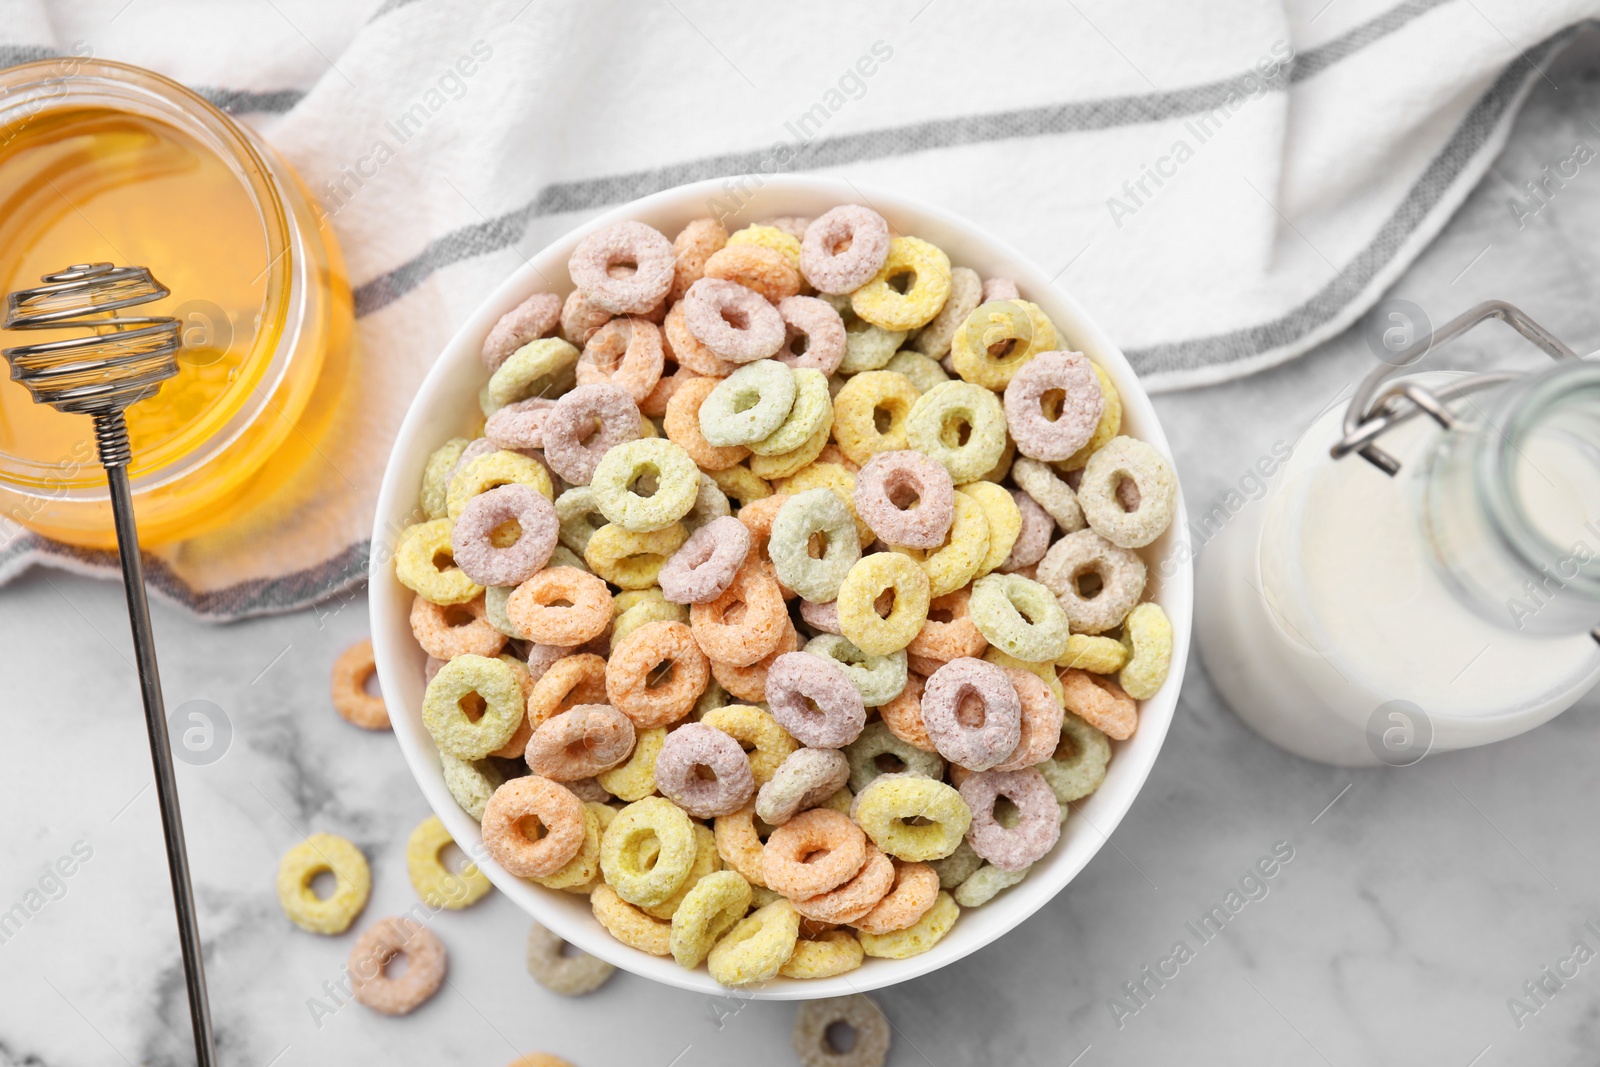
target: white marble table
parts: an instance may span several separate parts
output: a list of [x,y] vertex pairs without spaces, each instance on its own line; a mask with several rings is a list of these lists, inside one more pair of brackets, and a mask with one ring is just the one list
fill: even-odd
[[[1059,898],[1011,936],[946,971],[875,995],[896,1027],[894,1065],[1229,1063],[1303,1065],[1590,1063],[1600,1045],[1600,963],[1585,965],[1519,1027],[1506,1002],[1584,943],[1600,950],[1600,868],[1594,827],[1600,700],[1592,698],[1541,730],[1491,749],[1429,758],[1411,769],[1353,772],[1303,763],[1259,741],[1228,712],[1199,668],[1192,670],[1163,755],[1137,803],[1105,849]],[[335,654],[366,631],[364,597],[318,611],[213,628],[158,607],[155,616],[169,705],[206,699],[225,711],[233,736],[219,761],[179,768],[222,1062],[239,1067],[388,1062],[501,1064],[532,1049],[556,1052],[584,1067],[787,1062],[792,1006],[730,1005],[619,975],[594,996],[568,1001],[537,987],[522,966],[526,919],[500,896],[434,923],[452,953],[449,987],[415,1016],[390,1021],[355,1005],[336,1011],[322,986],[339,975],[354,934],[328,940],[298,933],[282,919],[271,886],[279,854],[314,828],[349,835],[372,857],[375,885],[369,917],[398,912],[414,900],[402,863],[405,834],[427,813],[390,736],[358,734],[331,713],[325,683]],[[34,573],[0,593],[0,677],[6,741],[0,744],[0,912],[24,901],[43,905],[0,943],[0,1067],[187,1063],[187,1021],[149,766],[119,588],[53,573]],[[1600,87],[1594,73],[1540,88],[1492,176],[1395,291],[1442,318],[1491,295],[1518,303],[1583,352],[1600,345],[1600,180],[1587,170],[1521,230],[1506,203],[1514,188],[1581,142],[1599,146]],[[1158,399],[1193,504],[1208,504],[1364,371],[1372,358],[1355,331],[1291,366],[1236,385]],[[1273,846],[1294,856],[1221,934],[1203,945],[1189,930]],[[1195,955],[1121,1023],[1107,1003],[1182,940]],[[1502,361],[1510,333],[1470,341],[1462,358]]]

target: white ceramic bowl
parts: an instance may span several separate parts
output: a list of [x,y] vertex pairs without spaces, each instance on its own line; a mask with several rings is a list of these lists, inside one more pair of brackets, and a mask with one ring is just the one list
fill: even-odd
[[[714,213],[710,201],[726,199],[723,183],[718,179],[668,190],[606,212],[542,251],[490,295],[447,345],[425,380],[398,433],[383,480],[375,518],[370,596],[371,627],[379,679],[401,748],[422,791],[455,840],[474,857],[497,888],[566,941],[627,971],[676,987],[709,994],[727,993],[702,968],[692,971],[616,942],[595,920],[584,897],[547,889],[511,875],[485,855],[478,825],[455,803],[445,785],[435,746],[421,723],[424,655],[411,635],[407,616],[413,595],[396,581],[390,561],[395,536],[413,520],[425,458],[449,437],[467,433],[478,413],[477,395],[487,376],[478,358],[482,339],[501,315],[548,285],[569,286],[566,263],[576,244],[590,232],[623,219],[640,219],[670,236],[692,219]],[[1136,735],[1116,744],[1104,784],[1067,819],[1059,843],[1021,882],[981,908],[965,910],[952,929],[931,951],[904,960],[868,959],[860,969],[835,978],[805,981],[781,978],[738,995],[766,999],[806,999],[844,995],[902,982],[955,962],[1007,933],[1059,893],[1090,860],[1127,812],[1156,759],[1173,716],[1189,648],[1193,585],[1182,499],[1170,530],[1142,554],[1150,564],[1151,593],[1171,619],[1175,634],[1170,675],[1157,695],[1143,702]],[[1050,278],[1008,246],[960,217],[905,197],[836,180],[803,176],[767,177],[737,214],[727,219],[729,231],[759,219],[781,215],[815,215],[839,203],[865,201],[885,215],[897,231],[923,237],[945,250],[954,264],[974,268],[981,276],[1014,278],[1023,296],[1039,304],[1061,331],[1067,347],[1084,352],[1109,373],[1122,395],[1124,432],[1171,454],[1150,402],[1121,352],[1069,297],[1052,287]],[[508,942],[521,944],[522,931],[507,931]]]

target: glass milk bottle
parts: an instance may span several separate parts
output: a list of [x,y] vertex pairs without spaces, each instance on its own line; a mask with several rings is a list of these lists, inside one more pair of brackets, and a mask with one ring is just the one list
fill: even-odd
[[1583,361],[1507,305],[1490,303],[1440,329],[1446,340],[1488,317],[1503,318],[1560,358],[1554,365],[1529,375],[1428,373],[1385,383],[1395,369],[1381,367],[1358,389],[1349,413],[1337,406],[1310,426],[1260,502],[1236,515],[1199,558],[1196,632],[1208,675],[1239,716],[1267,739],[1305,758],[1345,765],[1414,763],[1428,753],[1496,742],[1535,727],[1569,707],[1600,678],[1600,644],[1591,632],[1600,622],[1600,364]]

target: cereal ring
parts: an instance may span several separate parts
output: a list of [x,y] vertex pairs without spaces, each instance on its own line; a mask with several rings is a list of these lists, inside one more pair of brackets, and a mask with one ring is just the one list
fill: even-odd
[[[911,412],[921,396],[904,376],[888,371],[867,371],[851,377],[835,398],[833,435],[841,451],[853,462],[864,465],[876,454],[905,450],[907,446],[906,426]],[[879,418],[885,420],[880,429]]]
[[[407,916],[382,918],[362,933],[352,948],[346,968],[351,980],[350,992],[355,1000],[372,1010],[390,1016],[408,1014],[432,997],[443,982],[446,969],[446,950],[436,934]],[[389,977],[384,971],[395,957],[405,957],[405,972],[398,977]]]
[[[1022,871],[1049,852],[1059,838],[1061,817],[1060,806],[1046,781],[1036,769],[1025,769],[1005,772],[993,770],[973,773],[962,782],[960,791],[973,815],[967,838],[976,853],[1000,869],[1012,872]],[[1021,815],[1015,827],[1007,828],[995,819],[995,800],[1002,796],[1011,801]]]
[[452,521],[459,521],[469,503],[481,495],[508,484],[520,484],[531,488],[551,500],[554,494],[550,473],[541,462],[522,454],[505,450],[498,450],[467,461],[451,478],[447,495],[447,514]]
[[864,957],[859,942],[848,930],[830,929],[811,937],[802,936],[798,941],[794,952],[779,972],[781,976],[798,979],[819,979],[846,973],[859,967]]
[[[315,833],[288,850],[281,859],[276,884],[280,904],[289,919],[306,932],[332,935],[344,932],[366,905],[370,893],[371,873],[366,858],[356,846],[343,837],[326,833]],[[325,898],[319,898],[313,888],[315,877],[330,872],[336,879],[335,889]]]
[[886,262],[891,244],[888,224],[879,213],[862,205],[847,204],[834,207],[817,218],[807,227],[802,243],[800,268],[806,280],[820,292],[837,295],[851,293],[877,275]]
[[881,935],[912,926],[934,906],[940,887],[940,878],[932,867],[924,863],[908,863],[896,860],[893,864],[893,885],[873,908],[850,923],[864,933]]
[[454,842],[437,816],[430,816],[414,829],[408,839],[405,853],[409,879],[421,900],[433,908],[462,909],[476,902],[492,889],[492,885],[475,864],[469,863],[459,873],[450,869],[441,861],[440,852]]
[[[695,818],[711,818],[732,813],[744,806],[756,791],[749,760],[737,740],[722,731],[702,723],[687,723],[669,735],[656,763],[657,789]],[[711,773],[709,780],[700,773],[702,768]]]
[[[798,269],[782,251],[750,242],[735,242],[730,235],[729,244],[710,257],[705,264],[704,280],[721,280],[738,284],[752,291],[773,305],[800,293],[801,279]],[[686,298],[694,292],[692,287]]]
[[906,331],[889,331],[861,320],[851,313],[846,321],[846,349],[839,368],[839,373],[851,375],[884,369],[892,359],[906,335]]
[[555,715],[585,704],[603,703],[606,698],[604,683],[606,661],[597,655],[589,654],[564,655],[549,666],[534,683],[526,699],[528,723],[535,728]]
[[[875,553],[859,560],[851,569],[838,591],[837,611],[843,635],[864,652],[873,655],[887,655],[906,648],[926,621],[929,604],[929,582],[926,574],[917,563],[898,553]],[[891,594],[891,607],[886,617],[876,607],[880,596]]]
[[[887,1018],[872,1000],[862,995],[803,1002],[797,1012],[792,1037],[792,1045],[801,1067],[884,1067],[890,1046],[891,1027]],[[829,1032],[836,1026],[846,1026],[854,1036],[846,1052],[839,1052]]]
[[680,301],[672,306],[663,322],[663,337],[667,350],[666,354],[681,366],[696,374],[718,378],[725,378],[738,369],[739,364],[723,359],[690,332],[685,315],[685,305]]
[[[662,234],[641,222],[624,220],[590,234],[579,243],[569,259],[568,272],[574,284],[595,305],[614,314],[645,314],[666,297],[674,281],[675,261],[673,246]],[[613,273],[613,269],[631,266],[635,269]]]
[[675,892],[660,904],[643,906],[641,910],[652,917],[670,922],[688,894],[701,879],[722,869],[722,862],[718,854],[713,832],[707,827],[694,822],[693,826],[696,848],[695,857],[688,874]]
[[971,619],[991,645],[1020,660],[1038,663],[1053,662],[1065,652],[1068,638],[1068,620],[1064,610],[1047,587],[1016,574],[990,574],[973,583],[970,604]]
[[811,629],[819,633],[841,634],[835,601],[816,603],[802,598],[799,605],[801,617]]
[[[1088,457],[1078,489],[1078,499],[1089,526],[1109,541],[1123,548],[1138,548],[1150,544],[1170,525],[1176,507],[1177,481],[1169,463],[1147,442],[1119,435]],[[1132,506],[1124,502],[1122,491],[1129,482],[1134,488]]]
[[699,413],[706,399],[720,384],[721,379],[705,377],[691,380],[678,390],[668,402],[664,425],[668,439],[679,445],[699,466],[712,473],[732,467],[750,454],[746,445],[712,445],[701,432]]
[[976,501],[984,512],[988,526],[988,549],[974,576],[981,577],[995,571],[1008,557],[1021,532],[1021,512],[1009,492],[993,481],[982,480],[962,486],[958,491]]
[[571,647],[580,645],[603,634],[611,619],[612,597],[604,581],[596,576],[568,567],[551,567],[541,571],[517,587],[507,601],[507,615],[516,627],[538,643]]
[[425,463],[424,472],[419,494],[419,506],[427,519],[438,519],[446,517],[445,495],[449,478],[469,442],[467,438],[457,437],[451,439],[430,454]]
[[701,717],[700,722],[730,735],[746,749],[753,778],[757,786],[763,785],[772,778],[785,759],[799,747],[799,743],[781,727],[769,713],[753,706],[741,705],[727,705],[709,711]]
[[1020,882],[1025,876],[1029,868],[1011,872],[990,864],[983,864],[956,888],[953,895],[957,903],[963,907],[978,907],[990,900],[1001,891]]
[[[1064,536],[1052,546],[1038,566],[1038,581],[1056,595],[1074,632],[1096,634],[1117,627],[1143,595],[1146,578],[1146,564],[1133,551],[1112,544],[1094,531],[1085,529]],[[1091,572],[1098,578],[1099,589],[1088,597],[1080,591],[1080,580]]]
[[599,512],[589,485],[569,487],[553,502],[558,524],[558,536],[562,544],[580,556],[586,551],[590,539],[597,530],[605,524],[603,514]]
[[[853,510],[851,499],[856,483],[855,475],[847,468],[841,465],[819,461],[812,464],[777,484],[782,493],[793,495],[813,488],[830,488]],[[856,517],[856,523],[858,538],[863,547],[872,543],[873,535],[863,521]]]
[[1032,458],[1047,461],[1067,460],[1092,438],[1105,404],[1091,361],[1080,352],[1050,351],[1039,353],[1014,374],[1004,393],[1004,407],[1010,430],[1020,452]]
[[853,496],[856,512],[878,538],[889,545],[933,550],[943,544],[954,519],[955,507],[952,478],[943,466],[914,451],[897,450],[877,453],[867,460],[858,475]]
[[972,311],[953,335],[950,354],[957,374],[964,380],[990,390],[1004,390],[1018,371],[1039,354],[1056,349],[1059,333],[1041,309],[1026,300],[1006,300],[983,303]]
[[677,234],[672,243],[675,256],[675,268],[674,279],[668,295],[669,302],[676,304],[693,283],[703,277],[706,259],[727,244],[728,235],[723,223],[715,218],[708,217],[692,220]]
[[[943,759],[936,753],[918,748],[901,739],[881,720],[867,725],[859,736],[845,751],[851,769],[849,781],[849,788],[858,795],[869,785],[885,774],[905,775],[933,779],[943,778],[945,767]],[[892,770],[886,769],[886,764],[898,767]]]
[[997,300],[1014,300],[1019,299],[1020,295],[1017,285],[1013,280],[1005,278],[990,278],[983,281],[982,302],[986,303]]
[[387,729],[391,726],[383,696],[367,693],[366,682],[375,675],[376,667],[370,638],[366,638],[347,647],[335,661],[332,672],[331,699],[335,710],[347,721],[361,728],[371,730]]
[[[613,622],[609,640],[609,652],[613,653],[627,636],[640,627],[652,622],[675,622],[687,625],[689,616],[687,608],[658,598],[641,603],[617,615]],[[644,590],[630,590],[629,592],[648,592],[660,594],[654,587]]]
[[849,761],[841,751],[824,748],[801,748],[789,754],[766,784],[762,786],[756,799],[755,812],[764,822],[776,826],[787,822],[800,812],[819,805],[837,792],[848,781],[850,770]]
[[[520,682],[510,666],[496,659],[468,654],[452,658],[427,685],[422,710],[423,722],[439,749],[459,759],[471,761],[484,758],[506,743],[515,732],[525,710]],[[469,699],[475,710],[482,711],[475,719],[468,716]]]
[[905,929],[879,935],[860,932],[858,938],[866,955],[881,958],[902,959],[928,951],[949,931],[959,914],[959,908],[949,893],[941,890],[931,908],[915,923]]
[[[838,311],[824,300],[805,296],[789,296],[778,302],[777,309],[785,325],[785,340],[773,357],[795,369],[814,369],[825,375],[832,375],[838,370],[846,351],[847,338],[844,323]],[[795,345],[802,337],[805,343],[802,349],[796,349]]]
[[[511,874],[520,877],[539,877],[549,875],[560,869],[582,850],[585,833],[585,808],[575,795],[561,785],[536,775],[510,779],[498,787],[486,806],[482,820],[483,843],[492,858]],[[536,839],[530,837],[527,828],[536,825],[543,831]]]
[[860,871],[866,859],[866,841],[862,831],[847,816],[828,808],[813,808],[796,816],[775,830],[768,839],[763,853],[762,876],[767,886],[794,900],[817,896],[843,885]]
[[886,371],[898,373],[907,378],[919,394],[930,390],[936,386],[950,380],[950,376],[937,361],[912,351],[903,350],[896,353],[883,368]]
[[[707,276],[692,284],[682,302],[684,324],[691,335],[719,358],[734,363],[743,364],[771,357],[781,348],[786,336],[785,325],[776,308],[759,293],[736,282]],[[762,249],[749,249],[748,256],[761,256]]]
[[[970,770],[986,770],[1006,760],[1021,741],[1021,701],[1014,687],[1002,669],[981,659],[963,658],[949,662],[927,679],[921,703],[923,722],[941,757]],[[968,709],[969,698],[975,698],[981,707]]]
[[958,658],[981,656],[988,643],[970,617],[970,590],[962,588],[930,600],[929,619],[907,649],[910,654],[932,660],[942,664]]
[[680,966],[690,969],[698,967],[718,940],[745,915],[751,899],[751,885],[735,871],[717,871],[700,878],[686,895],[672,918],[670,942],[671,953]]
[[803,240],[805,232],[813,219],[807,216],[776,216],[763,221],[763,225],[777,229],[793,237],[798,241]]
[[603,456],[612,448],[638,438],[641,417],[636,403],[626,391],[613,384],[592,384],[578,387],[560,398],[546,419],[544,427],[545,457],[553,470],[564,480],[575,485],[588,485]]
[[612,886],[602,882],[596,886],[590,897],[591,907],[596,919],[619,942],[652,955],[667,956],[671,954],[670,943],[671,923],[655,919],[621,897]]
[[655,774],[655,762],[668,733],[664,727],[635,730],[635,747],[627,760],[596,775],[598,784],[623,802],[632,802],[650,795],[656,791]]
[[1004,413],[999,400],[989,390],[966,382],[952,381],[938,386],[918,398],[907,419],[906,430],[908,446],[943,464],[956,484],[979,480],[997,463],[1005,449],[1007,437]]
[[694,533],[660,570],[658,577],[663,594],[673,603],[682,604],[704,603],[715,600],[729,587],[749,554],[753,542],[748,528],[737,519],[726,516],[714,520]]
[[771,224],[754,224],[745,227],[730,236],[727,243],[731,245],[749,244],[759,246],[781,253],[798,273],[801,248],[800,236],[793,235]]
[[[535,922],[530,928],[526,955],[528,972],[543,988],[567,996],[579,996],[593,991],[605,983],[616,970],[613,966],[589,954],[576,950],[567,954],[568,943]],[[527,1067],[547,1067],[541,1064]]]
[[664,417],[672,396],[685,384],[692,379],[701,376],[690,368],[678,366],[674,355],[664,346],[663,350],[664,366],[663,374],[649,394],[639,402],[640,412],[651,419],[660,419]]
[[774,977],[793,954],[798,938],[800,916],[788,899],[779,899],[760,908],[734,925],[711,950],[707,957],[708,969],[715,980],[726,986],[750,985]]
[[985,864],[964,838],[957,849],[947,857],[929,861],[929,866],[938,874],[940,887],[944,889],[954,889],[965,881],[981,867]]
[[[599,868],[598,861],[602,826],[599,812],[612,810],[602,804],[585,802],[583,806],[583,843],[577,854],[564,865],[548,875],[537,877],[531,880],[547,888],[579,892],[592,887],[598,876]],[[574,796],[578,796],[575,782],[568,786]],[[588,782],[593,779],[581,779]]]
[[1057,667],[1075,667],[1099,674],[1114,674],[1123,668],[1130,658],[1130,649],[1119,640],[1111,637],[1074,634],[1069,636],[1066,650],[1056,661]]
[[921,717],[920,701],[925,684],[925,677],[913,673],[908,675],[907,685],[899,696],[879,708],[879,713],[885,727],[900,741],[924,752],[936,753],[936,747],[927,733]]
[[1059,674],[1066,709],[1115,740],[1124,740],[1131,737],[1137,727],[1137,704],[1117,684],[1109,679],[1076,669],[1069,669]]
[[553,293],[535,293],[500,318],[490,330],[481,347],[481,359],[486,369],[491,373],[498,369],[516,350],[531,342],[551,335],[559,328],[563,299]]
[[752,455],[749,464],[752,472],[761,478],[774,480],[791,476],[815,461],[827,445],[831,432],[831,416],[829,423],[820,426],[814,434],[793,450],[772,455]]
[[619,710],[605,704],[585,704],[552,716],[537,726],[526,745],[525,760],[535,774],[559,782],[588,778],[623,762],[634,747],[635,733],[632,721]]
[[1019,487],[1050,516],[1063,533],[1073,533],[1084,529],[1086,524],[1075,494],[1071,487],[1048,466],[1038,461],[1024,457],[1017,460],[1012,467],[1013,477]]
[[[899,237],[891,240],[886,259],[874,277],[851,292],[851,306],[859,317],[885,330],[898,331],[914,330],[929,323],[945,305],[952,285],[951,267],[948,256],[940,249],[928,242],[914,237]],[[894,280],[909,278],[901,290],[893,284]]]
[[856,795],[853,805],[855,821],[879,849],[896,858],[916,862],[933,860],[952,854],[966,833],[972,817],[968,807],[954,787],[934,779],[911,776],[884,776],[874,781]]
[[611,318],[612,314],[596,305],[582,290],[574,289],[563,302],[560,319],[562,337],[576,346],[583,346],[595,332]]
[[[674,893],[688,875],[695,859],[696,843],[689,817],[670,801],[657,797],[646,797],[623,808],[603,835],[601,845],[601,868],[607,883],[628,903],[640,906],[660,904]],[[655,847],[653,862],[646,860],[646,845]]]
[[838,924],[853,923],[874,908],[891,888],[895,875],[893,862],[873,844],[865,842],[866,857],[859,870],[844,883],[826,892],[794,901],[796,909],[805,918],[812,921]]
[[[778,657],[768,671],[766,693],[771,714],[784,729],[803,744],[815,749],[838,749],[854,741],[865,724],[866,714],[859,693],[842,666],[835,660],[802,652],[791,652]],[[822,793],[823,798],[837,789],[838,784]]]
[[1019,742],[1008,758],[994,767],[994,771],[1009,772],[1033,767],[1051,758],[1061,733],[1064,709],[1051,687],[1034,673],[1016,668],[1002,668],[1016,690],[1021,704],[1021,732]]
[[441,751],[439,755],[445,784],[458,805],[477,821],[481,822],[487,801],[504,780],[499,770],[487,760],[475,762],[462,761]]
[[[650,438],[619,444],[606,452],[592,473],[590,485],[596,504],[609,521],[633,533],[651,533],[673,525],[693,508],[699,492],[699,471],[687,451],[668,440]],[[641,481],[652,487],[648,496],[639,492]]]
[[514,450],[543,448],[543,423],[556,402],[550,398],[535,397],[513,403],[498,410],[488,418],[484,426],[485,439],[497,449]]
[[[548,497],[525,484],[511,483],[491,489],[468,500],[456,519],[451,532],[452,555],[460,569],[476,582],[485,586],[514,586],[526,580],[546,565],[557,540],[558,522],[555,510]],[[499,528],[514,522],[514,539],[505,544],[498,535]]]
[[881,656],[868,654],[858,648],[845,637],[823,633],[806,644],[804,651],[832,659],[839,663],[858,691],[865,707],[877,707],[894,699],[905,687],[907,674],[906,657],[903,651]]
[[[456,566],[449,554],[452,524],[448,517],[408,526],[401,534],[395,550],[395,577],[401,584],[434,603],[445,605],[461,604],[473,600],[482,592],[482,588]],[[444,566],[439,565],[441,558],[450,561]]]
[[793,625],[785,627],[783,638],[777,648],[767,656],[751,665],[740,667],[721,662],[713,661],[711,667],[713,677],[726,691],[741,701],[750,702],[765,702],[768,672],[778,657],[799,650],[799,635]]
[[794,372],[785,365],[772,360],[761,360],[743,366],[715,386],[701,404],[698,415],[700,429],[706,440],[716,446],[748,445],[766,438],[782,425],[792,410],[797,394]]
[[940,597],[961,588],[970,582],[988,556],[989,521],[981,505],[970,495],[955,493],[953,497],[955,508],[955,516],[943,546],[931,552],[898,547],[894,551],[908,556],[918,562],[929,578],[931,597]]
[[767,656],[776,648],[790,628],[786,605],[776,582],[758,562],[747,561],[724,592],[715,599],[691,605],[691,627],[697,642],[712,660],[746,667]]
[[918,332],[911,346],[930,360],[940,360],[949,352],[954,335],[970,314],[982,301],[982,283],[976,272],[966,267],[956,267],[951,270],[949,294],[937,315]]
[[1055,525],[1051,515],[1021,489],[1010,489],[1009,492],[1018,511],[1019,521],[1018,535],[1008,556],[997,569],[1003,572],[1014,572],[1037,564],[1048,548]]
[[642,626],[627,636],[614,651],[606,669],[606,691],[611,704],[640,727],[645,729],[672,724],[687,715],[706,685],[709,674],[708,660],[696,642],[689,626],[679,622],[652,622]]
[[642,403],[661,379],[665,364],[660,329],[642,317],[612,318],[592,335],[586,343],[576,368],[577,385],[610,384],[621,387],[637,402]]
[[580,350],[559,337],[548,337],[530,342],[513,352],[492,375],[479,394],[481,412],[487,417],[516,402],[530,398],[556,396],[570,388]]
[[[749,444],[750,451],[759,457],[775,457],[793,452],[805,445],[820,431],[828,430],[833,420],[832,400],[828,388],[827,377],[820,371],[807,368],[791,370],[796,390],[796,399],[785,421],[767,437]],[[826,441],[826,433],[821,440]]]
[[1121,642],[1127,651],[1128,658],[1118,677],[1119,682],[1130,697],[1141,700],[1153,697],[1166,679],[1170,665],[1173,641],[1171,624],[1162,608],[1153,602],[1145,602],[1134,607],[1124,620]]
[[1107,373],[1096,363],[1093,368],[1104,399],[1104,405],[1099,422],[1090,440],[1072,456],[1060,463],[1060,468],[1066,471],[1082,469],[1092,455],[1117,436],[1120,431],[1122,407],[1119,393]]
[[1112,755],[1110,742],[1105,734],[1074,714],[1064,714],[1060,739],[1050,758],[1036,766],[1062,806],[1092,794],[1104,780],[1107,766]]
[[[806,599],[823,602],[835,599],[851,569],[861,557],[854,516],[838,494],[829,489],[812,489],[789,497],[775,517],[768,543],[768,550],[780,581]],[[820,556],[812,556],[812,543],[819,535],[822,540]]]
[[750,803],[735,813],[717,817],[714,821],[714,839],[719,857],[755,887],[765,889],[761,874],[764,843],[757,825],[754,804]]

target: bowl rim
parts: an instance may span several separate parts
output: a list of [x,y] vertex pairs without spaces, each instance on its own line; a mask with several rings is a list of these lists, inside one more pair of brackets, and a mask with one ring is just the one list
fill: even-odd
[[[954,963],[1014,930],[1063,890],[1102,847],[1135,801],[1155,763],[1176,709],[1190,648],[1194,582],[1186,510],[1181,485],[1172,524],[1145,558],[1174,633],[1169,676],[1155,696],[1141,702],[1139,729],[1129,741],[1114,743],[1114,796],[1103,785],[1064,822],[1062,839],[1027,878],[981,909],[964,909],[961,921],[929,951],[900,960],[869,957],[861,968],[828,979],[775,979],[755,987],[732,989],[716,984],[704,967],[686,971],[668,957],[656,957],[612,939],[584,906],[575,918],[576,896],[538,886],[505,872],[483,849],[477,823],[457,805],[444,783],[436,751],[420,720],[420,654],[406,624],[411,596],[392,575],[392,542],[404,526],[421,518],[414,503],[422,460],[452,433],[441,432],[438,394],[452,391],[452,379],[466,375],[471,386],[453,385],[454,392],[474,397],[485,376],[479,356],[482,340],[499,317],[533,293],[552,286],[551,278],[566,279],[566,259],[586,235],[623,219],[672,217],[680,225],[740,199],[727,218],[738,223],[785,214],[814,213],[820,204],[867,203],[891,220],[916,219],[899,231],[926,236],[930,230],[982,248],[1057,325],[1110,375],[1122,398],[1124,423],[1135,426],[1134,434],[1171,459],[1171,448],[1147,393],[1121,352],[1069,294],[1006,242],[956,213],[918,199],[838,178],[809,175],[764,175],[711,179],[669,189],[610,209],[575,227],[530,258],[485,298],[446,344],[409,404],[386,461],[375,512],[369,566],[369,613],[379,686],[390,699],[392,727],[414,780],[451,835],[497,888],[529,915],[575,947],[638,976],[688,991],[735,999],[800,1000],[844,995],[898,984]],[[973,936],[958,936],[965,927],[982,926]],[[474,408],[457,419],[462,426],[477,412]],[[1097,817],[1090,821],[1083,807],[1092,805]]]

